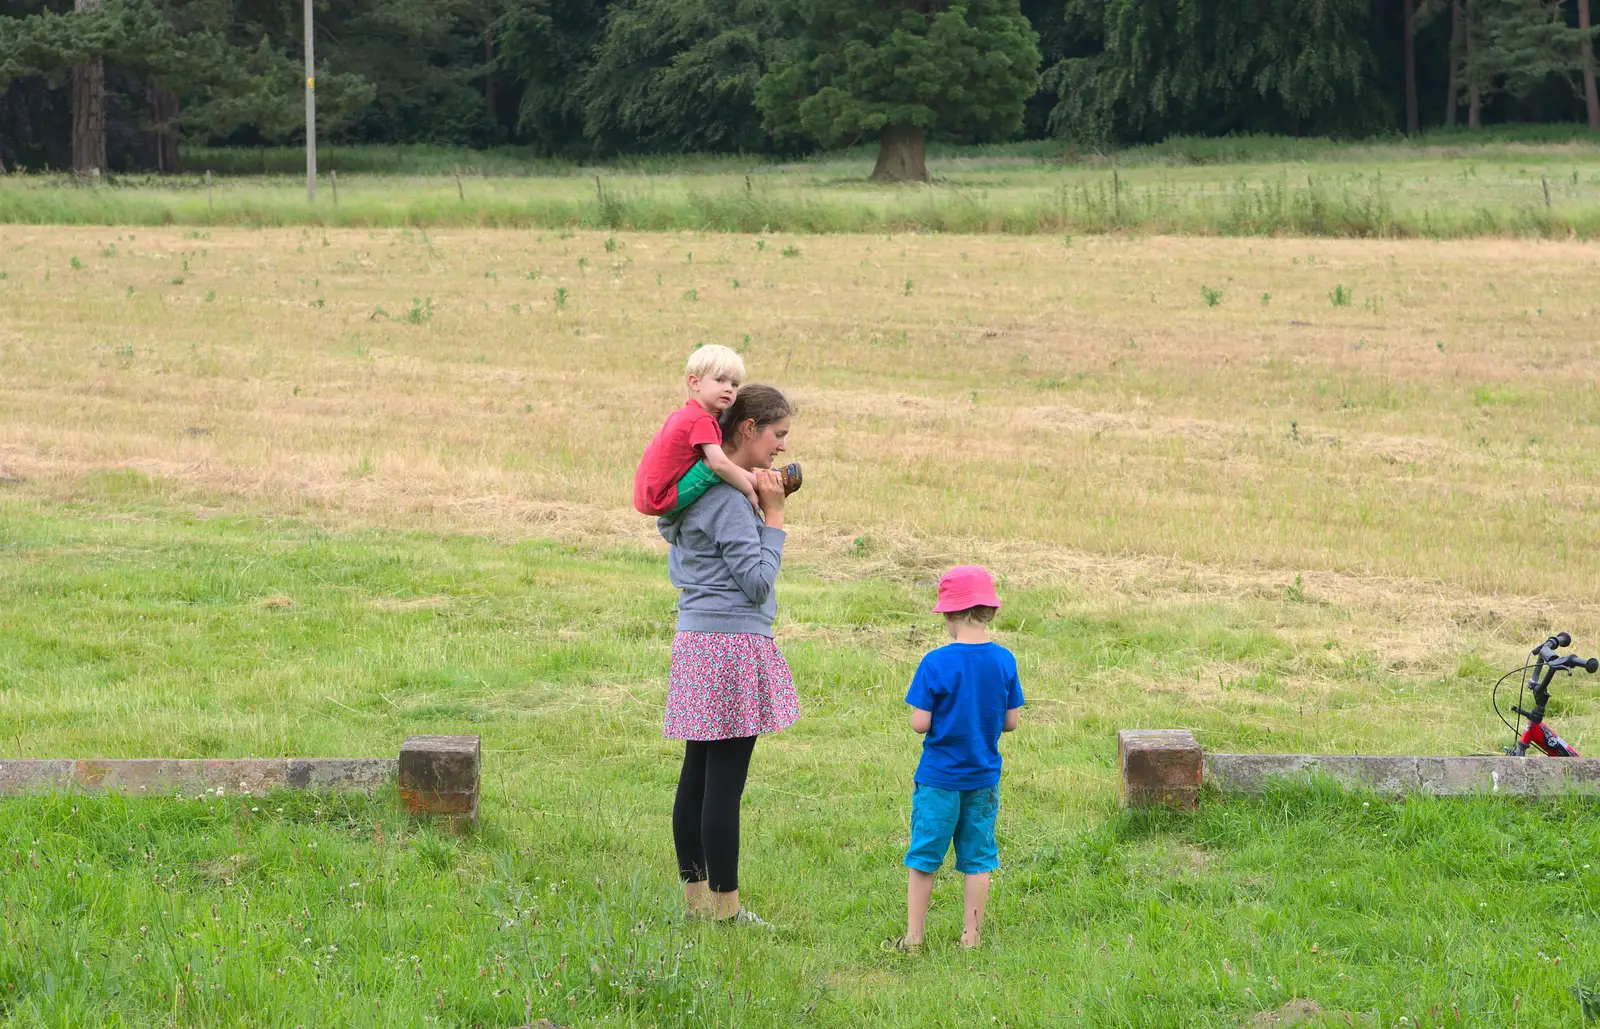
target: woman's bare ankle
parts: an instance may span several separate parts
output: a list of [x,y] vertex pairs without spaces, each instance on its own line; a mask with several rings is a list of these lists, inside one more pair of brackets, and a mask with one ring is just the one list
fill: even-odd
[[712,917],[714,913],[713,900],[705,881],[684,883],[684,898],[686,910],[689,917],[694,918],[705,918]]
[[717,892],[708,890],[708,900],[711,916],[719,921],[735,917],[741,908],[738,891]]

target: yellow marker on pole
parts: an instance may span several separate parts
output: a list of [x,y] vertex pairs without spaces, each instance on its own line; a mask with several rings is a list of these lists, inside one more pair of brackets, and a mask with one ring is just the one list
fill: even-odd
[[315,89],[315,81],[314,77],[308,77],[306,81],[306,89]]

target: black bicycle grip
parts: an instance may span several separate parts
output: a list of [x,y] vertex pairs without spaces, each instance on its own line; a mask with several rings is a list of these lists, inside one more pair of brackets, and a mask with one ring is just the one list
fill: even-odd
[[1557,649],[1571,645],[1571,635],[1563,631],[1549,637],[1532,652],[1541,661],[1548,664],[1552,664],[1558,660]]

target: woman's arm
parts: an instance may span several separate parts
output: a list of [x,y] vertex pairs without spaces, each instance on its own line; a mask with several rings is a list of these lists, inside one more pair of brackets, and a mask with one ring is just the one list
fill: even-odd
[[[752,604],[763,605],[772,593],[781,562],[781,556],[784,539],[780,508],[777,526],[773,525],[770,515],[765,526],[754,522],[749,509],[731,495],[719,491],[715,501],[720,508],[714,521],[715,541],[719,552],[735,581]],[[696,503],[712,500],[713,495],[709,493]],[[778,487],[781,494],[781,479]]]
[[783,515],[787,496],[783,488],[782,474],[772,469],[762,469],[755,472],[758,504],[767,527],[781,530],[783,526]]

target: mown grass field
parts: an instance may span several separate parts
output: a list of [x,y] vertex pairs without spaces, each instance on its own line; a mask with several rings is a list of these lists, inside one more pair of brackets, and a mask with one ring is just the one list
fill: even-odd
[[[1568,987],[1600,980],[1593,805],[1406,801],[1299,790],[1254,801],[1212,799],[1197,820],[1115,813],[1115,729],[1188,725],[1213,749],[1474,753],[1503,743],[1486,691],[1535,639],[1560,628],[1600,652],[1600,558],[1593,552],[1600,429],[1593,249],[1581,243],[649,234],[626,232],[10,227],[0,245],[0,753],[8,757],[390,754],[408,732],[481,732],[487,761],[483,831],[459,841],[399,821],[388,801],[289,796],[143,800],[44,798],[0,804],[0,1025],[515,1025],[541,1015],[569,1025],[946,1025],[1267,1026],[1316,1004],[1326,1025],[1573,1026],[1581,1016]],[[636,453],[678,396],[677,369],[695,342],[727,342],[799,403],[791,444],[808,483],[792,503],[779,636],[801,688],[803,721],[760,745],[746,805],[745,898],[777,932],[730,933],[680,922],[667,823],[678,750],[658,737],[673,601],[660,544],[626,501]],[[988,562],[1004,579],[1000,638],[1019,654],[1030,705],[1006,750],[999,875],[983,953],[958,953],[955,880],[936,893],[932,953],[913,964],[877,952],[902,917],[907,782],[918,752],[898,698],[939,627],[925,612],[938,570],[964,559]],[[1551,717],[1580,751],[1600,740],[1594,685],[1563,679]]]
[[[886,187],[867,182],[874,154],[861,149],[784,162],[768,158],[646,157],[589,165],[537,158],[514,150],[481,153],[410,148],[328,149],[316,203],[306,200],[303,154],[295,150],[195,151],[187,157],[188,176],[117,176],[105,183],[77,186],[65,175],[19,175],[0,179],[0,223],[117,225],[568,228],[640,231],[916,232],[1034,234],[1122,232],[1219,236],[1291,235],[1368,238],[1574,237],[1587,240],[1600,233],[1600,144],[1581,134],[1550,138],[1450,133],[1409,141],[1345,144],[1285,139],[1189,140],[1107,154],[1052,141],[990,147],[936,148],[930,160],[932,186]],[[206,184],[207,169],[233,173]]]

